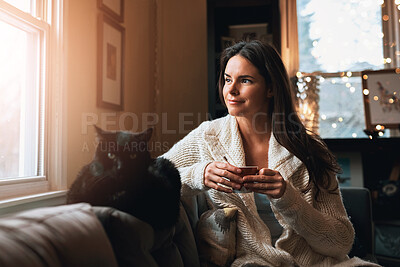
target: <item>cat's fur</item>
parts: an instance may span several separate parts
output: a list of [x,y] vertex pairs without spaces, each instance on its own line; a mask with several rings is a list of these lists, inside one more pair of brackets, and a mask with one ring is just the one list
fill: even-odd
[[72,185],[67,195],[67,203],[87,202],[95,206],[109,206],[131,214],[140,219],[147,222],[156,229],[164,229],[175,224],[179,215],[180,195],[181,184],[179,172],[169,160],[161,158],[151,159],[147,146],[152,133],[151,128],[141,133],[134,133],[121,131],[109,132],[96,127],[99,142],[92,162],[82,168],[75,181]]

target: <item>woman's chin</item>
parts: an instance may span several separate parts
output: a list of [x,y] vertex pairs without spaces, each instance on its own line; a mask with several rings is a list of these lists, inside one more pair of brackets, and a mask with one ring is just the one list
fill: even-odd
[[236,109],[228,109],[228,113],[232,116],[237,117],[243,117],[244,115],[243,111]]

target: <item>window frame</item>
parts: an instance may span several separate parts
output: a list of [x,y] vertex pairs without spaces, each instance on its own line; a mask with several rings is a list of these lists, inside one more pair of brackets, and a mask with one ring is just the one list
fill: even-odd
[[66,149],[65,120],[63,120],[66,97],[66,93],[63,89],[64,85],[63,73],[64,67],[64,57],[63,53],[64,35],[64,0],[38,0],[35,7],[31,11],[35,13],[35,16],[24,12],[4,1],[0,0],[0,10],[3,20],[11,19],[18,23],[17,27],[31,27],[38,30],[41,35],[39,58],[39,86],[41,93],[38,98],[39,103],[38,107],[38,130],[39,136],[37,140],[40,148],[38,152],[38,176],[30,177],[0,179],[0,202],[13,198],[44,193],[54,191],[66,190],[67,186],[66,173],[66,160],[65,155]]

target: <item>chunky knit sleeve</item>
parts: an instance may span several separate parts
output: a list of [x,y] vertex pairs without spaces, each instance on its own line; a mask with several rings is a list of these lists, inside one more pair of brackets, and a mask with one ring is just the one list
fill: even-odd
[[213,161],[204,142],[203,135],[204,130],[208,128],[209,122],[203,122],[200,126],[191,132],[176,144],[166,153],[160,156],[173,162],[180,172],[182,184],[182,189],[181,193],[183,196],[188,195],[194,195],[209,188],[204,185],[204,170],[209,163]]
[[[320,192],[319,196],[317,201],[311,199],[311,193],[306,197],[289,182],[287,188],[283,196],[279,199],[271,199],[272,205],[283,218],[286,223],[298,234],[303,237],[312,249],[317,253],[339,259],[345,258],[352,246],[354,238],[354,230],[349,220],[341,199],[341,196],[338,189],[334,194],[325,190]],[[304,167],[303,171],[296,172],[300,176],[309,176]],[[299,179],[304,181],[304,178]]]

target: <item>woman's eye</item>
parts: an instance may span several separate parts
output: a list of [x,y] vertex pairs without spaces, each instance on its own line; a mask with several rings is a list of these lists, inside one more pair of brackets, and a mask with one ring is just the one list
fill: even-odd
[[247,79],[243,79],[242,82],[243,83],[251,83],[251,80]]
[[113,153],[108,153],[108,158],[110,159],[114,159],[115,158],[115,154]]
[[134,159],[138,156],[135,154],[130,154],[130,158],[133,159]]
[[231,82],[231,79],[229,78],[225,78],[225,82],[227,83]]

